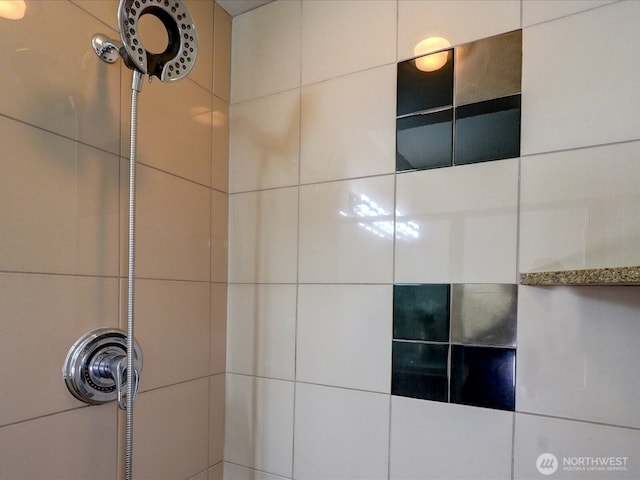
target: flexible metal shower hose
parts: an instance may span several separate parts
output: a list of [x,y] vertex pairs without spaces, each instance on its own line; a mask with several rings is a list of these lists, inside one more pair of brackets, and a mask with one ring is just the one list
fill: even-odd
[[134,385],[134,330],[135,258],[135,223],[136,189],[136,157],[137,137],[138,97],[142,84],[143,74],[137,70],[133,70],[131,106],[129,189],[129,221],[128,254],[128,290],[127,313],[127,373],[126,404],[125,451],[125,480],[132,480],[133,421]]

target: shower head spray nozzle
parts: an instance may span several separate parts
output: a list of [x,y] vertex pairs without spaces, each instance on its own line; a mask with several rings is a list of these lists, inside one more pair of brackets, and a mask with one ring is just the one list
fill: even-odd
[[[94,35],[92,42],[94,50],[98,56],[108,63],[114,63],[120,54],[128,67],[150,76],[157,76],[162,82],[171,82],[176,81],[188,75],[195,63],[198,47],[198,38],[194,22],[187,8],[183,5],[182,0],[121,0],[118,9],[118,22],[122,43],[112,40],[101,34]],[[153,15],[161,21],[166,30],[168,43],[164,51],[160,53],[152,53],[145,49],[138,30],[139,20],[145,15]]]

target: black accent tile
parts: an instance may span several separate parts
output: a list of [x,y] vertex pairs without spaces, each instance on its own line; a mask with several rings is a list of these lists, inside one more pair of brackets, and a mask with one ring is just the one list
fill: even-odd
[[398,339],[447,342],[449,338],[449,325],[450,311],[449,307],[450,291],[450,284],[423,284],[421,285],[394,285],[393,294],[393,338]]
[[465,164],[516,157],[520,156],[521,95],[512,96],[456,107],[455,134],[455,143],[454,164]]
[[443,167],[452,165],[453,121],[453,109],[427,114],[414,115],[397,119],[396,128],[396,172],[404,171]]
[[451,402],[459,404],[513,411],[515,410],[515,367],[516,353],[514,349],[452,345],[451,358],[451,371],[450,394]]
[[492,346],[515,347],[516,343],[517,297],[517,284],[453,284],[451,294],[451,341],[457,343]]
[[447,375],[448,353],[449,346],[445,344],[439,344],[393,341],[392,354],[392,380],[391,393],[394,395],[445,402],[448,400],[448,379]]
[[453,77],[454,72],[453,49],[430,55],[447,55],[446,63],[438,70],[431,72],[424,72],[417,68],[415,59],[398,63],[397,72],[397,116],[401,116],[440,107],[453,105]]

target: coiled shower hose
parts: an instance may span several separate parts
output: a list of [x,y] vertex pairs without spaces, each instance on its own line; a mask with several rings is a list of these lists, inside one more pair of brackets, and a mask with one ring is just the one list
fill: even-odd
[[125,445],[125,480],[132,480],[133,432],[133,404],[135,400],[136,390],[134,383],[138,381],[135,375],[134,366],[134,323],[135,269],[135,229],[136,183],[136,159],[137,137],[138,94],[141,90],[144,74],[134,68],[133,72],[131,104],[130,129],[130,157],[129,180],[129,213],[128,256],[127,325],[127,370]]

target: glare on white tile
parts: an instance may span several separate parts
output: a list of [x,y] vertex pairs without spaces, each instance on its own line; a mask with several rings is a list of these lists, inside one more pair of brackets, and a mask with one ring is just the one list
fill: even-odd
[[265,285],[231,284],[229,288],[228,301],[227,352],[227,372],[290,380],[294,380],[296,313],[296,285]]
[[292,474],[293,426],[294,385],[292,382],[239,375],[227,374],[226,393],[225,432],[225,460],[235,464],[290,478]]
[[[396,65],[390,65],[304,87],[302,91],[301,150],[300,157],[301,183],[308,183],[388,173],[393,173],[395,166],[395,103]],[[324,2],[307,2],[319,5]]]
[[[136,272],[139,276],[164,279],[210,281],[211,204],[210,189],[203,186],[140,164],[137,169],[136,236]],[[128,232],[128,162],[123,160],[123,188],[121,205],[122,211],[122,232]],[[127,246],[126,246],[127,234],[122,234],[122,271],[126,273]]]
[[465,479],[472,480],[506,480],[511,478],[511,458],[513,413],[496,410],[457,405],[393,396],[391,410],[390,479],[459,480]]
[[300,187],[300,252],[299,259],[300,281],[304,283],[326,282],[341,283],[388,283],[392,282],[393,240],[394,177],[390,175],[363,179],[318,184]]
[[583,287],[579,288],[563,287],[545,288],[521,286],[519,294],[518,329],[518,362],[516,386],[516,405],[520,411],[640,428],[640,414],[635,406],[640,395],[640,374],[637,367],[640,359],[637,343],[640,333],[638,318],[640,303],[636,287]]
[[71,478],[105,480],[117,478],[117,407],[111,404],[72,410],[13,425],[0,428],[0,478],[25,479],[67,479]]
[[229,192],[238,192],[294,185],[298,183],[300,138],[300,92],[298,88],[289,91],[234,105],[230,109],[231,131],[229,149]]
[[304,85],[350,73],[395,62],[396,56],[395,48],[397,15],[397,2],[388,0],[327,0],[320,2],[302,2],[302,84]]
[[539,478],[550,478],[566,480],[577,479],[588,479],[599,480],[609,478],[630,480],[640,478],[640,467],[637,454],[640,450],[640,431],[594,424],[517,413],[515,421],[514,459],[514,480],[521,480]]
[[97,57],[92,50],[90,39],[97,31],[118,39],[118,32],[111,29],[77,6],[68,2],[50,1],[28,1],[24,18],[20,20],[2,20],[2,28],[0,32],[0,55],[3,59],[3,73],[0,77],[0,113],[117,154],[119,150],[120,76],[120,64],[108,65]]
[[634,20],[640,16],[640,2],[618,2],[585,12],[525,29],[523,35],[522,121],[522,155],[636,139],[640,130],[640,118],[637,102],[630,100],[640,97],[640,71],[631,59],[637,58],[636,46],[640,41],[640,33]]
[[[133,446],[133,453],[135,474],[140,478],[151,478],[159,480],[182,478],[188,478],[206,469],[208,465],[209,393],[209,382],[208,377],[147,392],[141,393],[136,402],[136,413]],[[120,441],[124,443],[123,437]]]
[[285,477],[270,474],[256,470],[251,469],[230,463],[224,463],[224,480],[286,480]]
[[[61,375],[62,365],[69,349],[82,335],[98,327],[118,327],[118,287],[116,278],[98,278],[85,276],[31,275],[1,273],[0,278],[0,328],[2,332],[3,344],[0,354],[0,381],[3,387],[0,391],[0,426],[85,405],[68,392]],[[45,397],[37,392],[47,391]]]
[[[142,348],[144,357],[144,373],[141,377],[140,391],[148,390],[209,375],[210,287],[206,282],[193,282],[138,279],[136,283],[136,302],[135,335]],[[126,312],[123,301],[122,322],[121,328],[126,329]],[[122,294],[126,298],[126,282],[123,281]]]
[[427,38],[432,37],[445,38],[453,46],[506,32],[520,28],[520,0],[490,0],[479,2],[475,0],[459,0],[455,1],[443,0],[428,1],[399,0],[398,7],[398,60],[404,60],[416,56],[414,49],[418,43]]
[[310,384],[298,383],[296,389],[294,477],[301,480],[310,479],[386,479],[388,474],[389,396],[376,393],[327,387]]
[[[186,79],[173,83],[166,83],[158,81],[146,82],[139,96],[136,158],[139,163],[152,166],[208,186],[211,181],[212,155],[212,95],[206,89],[191,81]],[[131,71],[125,68],[123,70],[122,123],[121,146],[122,156],[130,158],[130,93]]]
[[640,221],[636,207],[640,201],[640,193],[637,187],[637,179],[640,175],[637,159],[640,154],[640,142],[634,142],[526,157],[522,160],[521,183],[520,272],[639,265],[640,253],[638,246],[640,235]]
[[229,201],[229,282],[255,282],[294,283],[296,279],[297,264],[298,210],[298,187],[292,187],[258,192],[235,194],[231,195]]
[[297,334],[296,378],[299,381],[390,393],[391,363],[392,311],[392,287],[388,285],[300,285],[299,296]]
[[300,85],[300,40],[301,0],[289,0],[280,2],[273,2],[234,18],[232,31],[231,76],[231,102],[233,103],[291,89]]
[[581,0],[559,1],[537,0],[526,0],[522,2],[522,9],[523,27],[527,27],[538,23],[566,16],[601,6],[617,0]]
[[56,273],[74,273],[94,275],[118,275],[118,190],[119,162],[115,156],[0,116],[0,144],[2,148],[0,159],[0,223],[2,230],[0,237],[0,268],[4,270]]
[[395,273],[395,283],[433,282],[438,283],[514,283],[516,274],[517,216],[518,190],[518,158],[463,166],[400,174],[397,178]]

